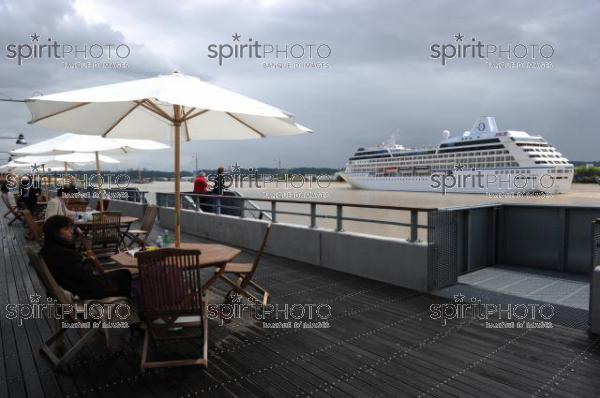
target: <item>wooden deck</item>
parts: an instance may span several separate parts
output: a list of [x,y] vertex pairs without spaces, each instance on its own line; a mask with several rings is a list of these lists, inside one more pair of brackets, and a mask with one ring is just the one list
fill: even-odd
[[[22,225],[8,226],[4,218],[0,223],[0,302],[2,306],[1,328],[0,397],[128,397],[141,396],[174,397],[214,396],[223,397],[281,397],[285,396],[384,397],[596,397],[600,396],[600,339],[589,337],[586,332],[561,326],[550,329],[486,329],[479,321],[453,320],[443,327],[440,321],[431,319],[429,305],[446,301],[441,298],[275,257],[265,256],[255,279],[271,291],[273,303],[328,303],[333,310],[329,329],[264,329],[262,324],[247,317],[221,326],[215,321],[210,322],[209,368],[181,368],[152,370],[140,375],[139,366],[142,337],[123,331],[117,334],[116,349],[108,352],[102,339],[76,357],[67,368],[59,372],[53,370],[46,359],[38,353],[40,342],[50,334],[51,323],[46,320],[26,320],[22,326],[7,318],[5,306],[9,303],[29,304],[29,295],[36,292],[44,296],[44,290],[25,257]],[[167,349],[189,353],[198,349],[192,341]],[[211,297],[216,301],[222,292],[217,289]],[[251,253],[244,253],[242,257],[251,258]]]

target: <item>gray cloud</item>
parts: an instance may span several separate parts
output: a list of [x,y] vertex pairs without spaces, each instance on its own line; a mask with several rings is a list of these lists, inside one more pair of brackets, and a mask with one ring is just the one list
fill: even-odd
[[[234,163],[251,166],[273,166],[279,158],[285,166],[311,165],[341,167],[357,146],[379,143],[399,129],[398,142],[416,146],[438,143],[444,128],[460,134],[481,114],[497,115],[499,127],[543,134],[571,159],[597,159],[598,138],[596,116],[600,85],[596,75],[600,62],[599,29],[600,5],[593,1],[564,2],[482,1],[475,2],[443,1],[418,2],[398,1],[300,1],[296,2],[204,1],[200,2],[146,1],[45,1],[21,2],[4,0],[0,5],[2,48],[0,93],[16,98],[150,76],[178,69],[295,113],[299,122],[316,130],[314,135],[278,139],[232,142],[190,142],[183,145],[183,168],[192,168],[194,152],[199,154],[201,168]],[[67,70],[56,60],[35,60],[19,66],[4,56],[7,43],[26,43],[33,32],[69,43],[127,43],[132,49],[128,69]],[[549,43],[555,48],[552,70],[491,70],[478,60],[453,60],[445,67],[429,57],[431,43],[453,43],[453,35],[459,32],[487,43]],[[231,35],[236,32],[264,43],[327,43],[332,49],[329,69],[273,70],[263,68],[257,59],[228,60],[222,67],[207,57],[207,45],[231,43]],[[31,142],[57,133],[25,124],[30,115],[22,104],[0,103],[1,131],[25,132]],[[172,168],[171,152],[166,152],[156,162],[156,154],[132,154],[121,157],[123,167]]]

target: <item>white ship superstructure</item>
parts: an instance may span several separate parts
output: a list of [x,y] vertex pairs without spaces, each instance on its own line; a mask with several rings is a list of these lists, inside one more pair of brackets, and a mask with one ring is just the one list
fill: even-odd
[[435,147],[414,149],[395,144],[385,144],[378,146],[359,148],[347,163],[344,177],[353,187],[372,190],[422,191],[435,191],[469,193],[499,193],[532,192],[559,193],[569,191],[573,176],[573,165],[554,147],[540,136],[531,135],[523,131],[499,131],[494,117],[480,117],[475,123],[470,131],[465,131],[461,136],[450,137],[449,131],[444,131],[444,140]]

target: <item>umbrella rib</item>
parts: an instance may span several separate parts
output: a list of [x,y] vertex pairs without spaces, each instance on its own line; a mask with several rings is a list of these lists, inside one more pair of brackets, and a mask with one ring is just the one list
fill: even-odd
[[191,113],[192,112],[197,108],[193,107],[191,109],[184,113],[183,117],[184,121]]
[[122,121],[141,104],[140,102],[136,102],[136,104],[121,116],[110,128],[105,131],[102,135],[104,137],[107,135]]
[[27,123],[32,124],[45,119],[52,117],[77,108],[89,104],[89,102],[83,102],[67,108],[63,110],[58,111],[32,120]]
[[209,111],[209,109],[205,109],[201,111],[199,111],[191,115],[184,118],[186,121],[201,115]]
[[259,135],[260,135],[261,138],[265,138],[266,136],[258,130],[240,119],[229,112],[225,112],[226,114],[238,122],[251,130]]
[[190,137],[187,121],[187,119],[184,119],[184,126],[186,134],[186,141],[190,142]]
[[146,99],[145,99],[141,101],[134,101],[136,102],[140,102],[141,106],[154,113],[166,119],[171,122],[173,122],[174,121],[172,117],[166,113],[152,102]]

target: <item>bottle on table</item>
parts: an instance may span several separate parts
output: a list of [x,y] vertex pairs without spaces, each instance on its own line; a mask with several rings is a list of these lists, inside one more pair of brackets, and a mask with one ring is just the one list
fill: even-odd
[[162,238],[162,247],[169,247],[170,243],[171,243],[170,240],[169,231],[167,230],[165,230],[163,235]]

